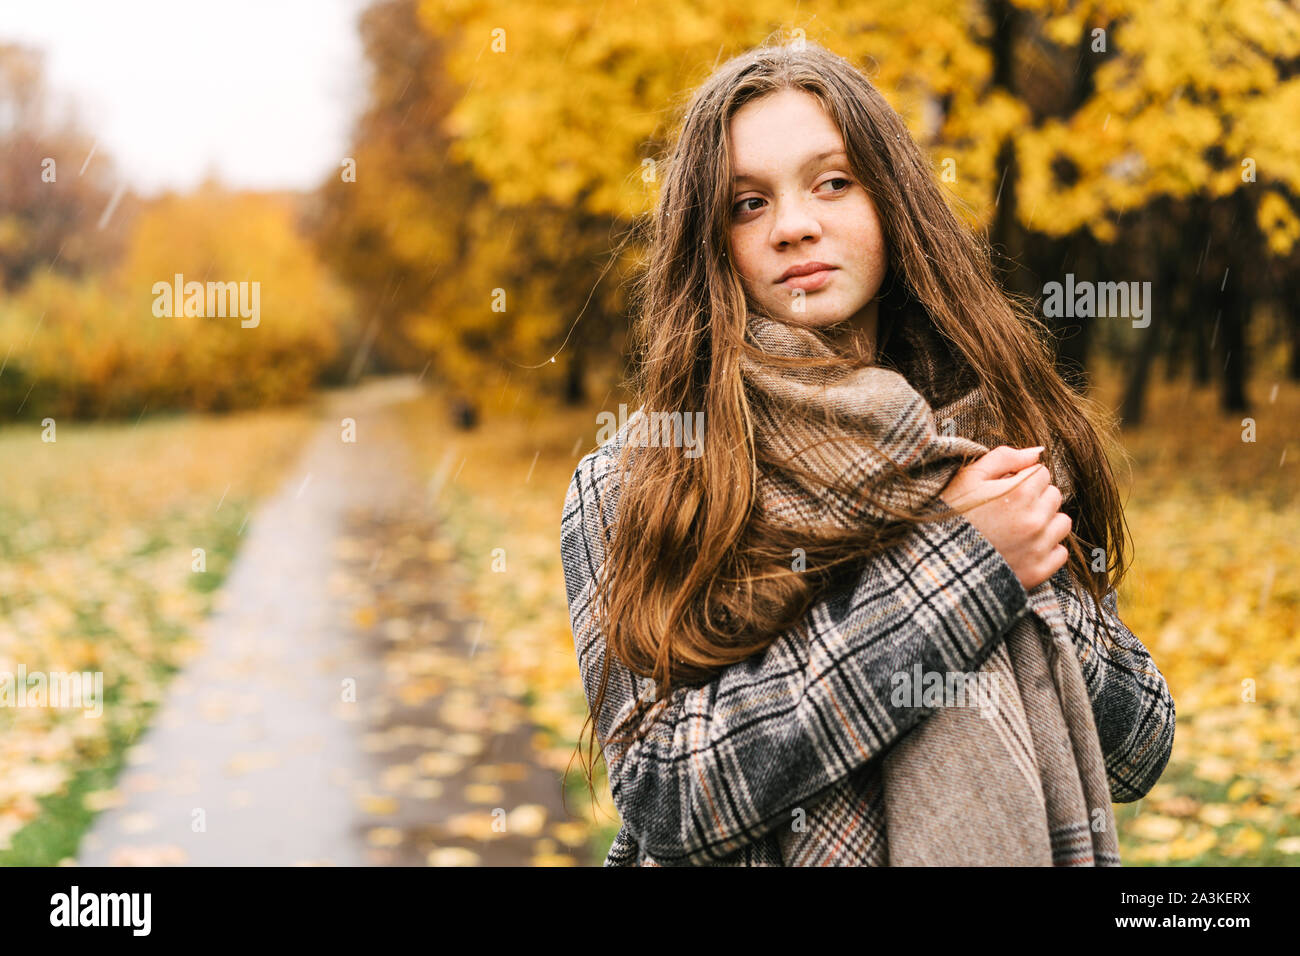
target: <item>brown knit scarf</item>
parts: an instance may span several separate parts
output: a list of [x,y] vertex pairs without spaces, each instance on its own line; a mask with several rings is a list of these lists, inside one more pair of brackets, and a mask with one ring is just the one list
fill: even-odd
[[[1050,581],[1029,590],[1029,613],[1019,619],[976,674],[976,683],[995,692],[978,698],[981,706],[938,706],[884,755],[881,766],[888,861],[890,865],[1120,865],[1110,793],[1091,706],[1071,637]],[[751,398],[757,443],[776,460],[793,460],[822,479],[846,478],[853,488],[867,487],[899,510],[925,510],[963,464],[1000,443],[999,430],[970,371],[924,316],[894,320],[892,352],[904,374],[880,364],[854,370],[773,368],[742,357],[742,370]],[[889,519],[862,500],[783,470],[760,469],[759,492],[769,517],[790,527],[846,527],[870,517]],[[814,332],[754,315],[748,322],[753,343],[774,356],[830,356],[830,347]],[[856,436],[866,436],[916,483],[898,481],[884,459]],[[1054,459],[1051,476],[1067,499],[1071,492],[1067,470]]]

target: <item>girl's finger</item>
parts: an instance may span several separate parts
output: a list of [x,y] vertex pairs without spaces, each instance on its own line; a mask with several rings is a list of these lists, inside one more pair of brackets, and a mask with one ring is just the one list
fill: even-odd
[[[986,499],[1002,497],[1032,479],[1037,472],[1046,472],[1045,466],[1038,464],[1003,478],[994,478],[980,483],[978,487],[978,493]],[[1044,478],[1042,484],[1046,484],[1048,480]]]
[[1025,449],[1018,449],[1007,446],[998,446],[971,464],[973,470],[990,479],[1003,477],[1009,473],[1015,473],[1034,463],[1044,450],[1042,446]]

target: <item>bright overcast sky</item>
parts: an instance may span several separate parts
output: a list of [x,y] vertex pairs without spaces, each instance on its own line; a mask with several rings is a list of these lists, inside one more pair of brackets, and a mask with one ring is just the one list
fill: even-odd
[[77,102],[83,124],[113,158],[127,185],[148,196],[169,188],[185,190],[195,186],[211,168],[226,185],[248,188],[309,188],[335,170],[345,155],[351,121],[363,105],[367,73],[355,21],[366,0],[0,0],[0,42],[22,42],[44,50],[47,83],[58,113],[67,98]]

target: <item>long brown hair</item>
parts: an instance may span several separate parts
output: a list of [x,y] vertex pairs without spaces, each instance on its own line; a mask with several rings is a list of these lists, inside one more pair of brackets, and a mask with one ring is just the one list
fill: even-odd
[[[704,453],[692,458],[677,449],[625,445],[619,467],[618,520],[608,539],[597,618],[605,635],[604,669],[591,715],[593,750],[612,654],[635,674],[654,679],[654,700],[665,700],[678,685],[704,684],[725,668],[766,649],[784,630],[797,623],[823,590],[843,583],[841,568],[899,542],[916,522],[936,519],[952,511],[901,514],[889,524],[833,533],[792,532],[766,520],[756,491],[760,460],[739,358],[755,351],[744,335],[752,304],[728,256],[731,196],[729,121],[742,105],[781,90],[801,90],[816,96],[840,130],[853,172],[873,198],[887,246],[889,291],[881,305],[881,323],[892,321],[885,308],[920,308],[980,386],[1007,445],[1045,445],[1068,465],[1075,496],[1062,507],[1074,522],[1067,544],[1071,573],[1098,602],[1126,574],[1126,531],[1120,499],[1101,436],[1113,427],[1098,406],[1071,390],[1054,368],[1048,333],[1028,305],[1007,295],[995,280],[986,243],[955,217],[925,155],[899,116],[864,75],[843,58],[810,41],[799,46],[760,46],[725,63],[693,94],[669,159],[660,165],[663,185],[650,224],[647,265],[637,282],[634,361],[637,399],[647,411],[688,414],[702,411],[707,427]],[[650,702],[639,700],[621,726],[637,728]],[[791,567],[792,545],[806,551],[806,571]],[[1097,548],[1106,556],[1100,573],[1090,567]]]

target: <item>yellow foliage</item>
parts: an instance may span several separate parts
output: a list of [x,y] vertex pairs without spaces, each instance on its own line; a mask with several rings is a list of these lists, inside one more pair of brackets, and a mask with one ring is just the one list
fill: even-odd
[[[1262,180],[1300,191],[1300,77],[1280,78],[1276,64],[1300,56],[1300,8],[1273,0],[1113,0],[1081,6],[1066,0],[1017,0],[1025,36],[1036,30],[1056,48],[1015,54],[1028,62],[1036,55],[1068,66],[1068,77],[1094,67],[1090,97],[1035,120],[1027,103],[1040,92],[1032,80],[1015,97],[994,83],[990,39],[996,28],[983,4],[962,0],[925,0],[865,7],[854,0],[820,3],[815,15],[774,0],[690,0],[661,15],[632,0],[524,5],[505,0],[421,0],[421,21],[429,32],[452,39],[448,70],[467,90],[453,109],[454,153],[489,182],[498,200],[512,205],[547,199],[630,220],[649,210],[655,191],[640,178],[642,159],[655,156],[672,132],[687,95],[719,61],[772,37],[817,40],[864,69],[935,157],[955,159],[954,198],[987,224],[1001,183],[995,161],[1002,143],[1011,141],[1023,164],[1017,213],[1026,227],[1056,236],[1087,227],[1104,243],[1116,239],[1115,216],[1161,196],[1220,195],[1247,187],[1240,160],[1254,158]],[[1077,182],[1062,182],[1051,170],[1056,158],[1068,158],[1079,171]],[[1283,255],[1286,227],[1270,232],[1270,248]]]
[[[165,408],[228,409],[292,401],[304,397],[339,350],[341,328],[350,317],[347,297],[296,231],[293,209],[284,201],[257,194],[228,195],[206,187],[187,197],[167,196],[143,211],[134,224],[122,263],[112,274],[76,279],[48,271],[40,272],[15,299],[0,308],[0,346],[10,355],[0,386],[15,409],[30,388],[29,414],[128,415]],[[235,309],[225,316],[184,316],[183,302],[171,302],[171,314],[155,315],[156,282],[172,286],[178,273],[185,282],[247,283],[248,320]],[[257,310],[253,311],[253,282],[257,287]]]
[[1257,213],[1259,225],[1267,237],[1270,249],[1280,256],[1287,255],[1300,237],[1300,220],[1285,198],[1275,191],[1268,191],[1260,203]]

